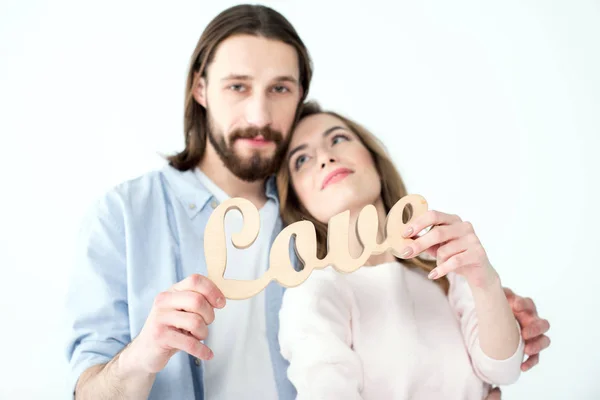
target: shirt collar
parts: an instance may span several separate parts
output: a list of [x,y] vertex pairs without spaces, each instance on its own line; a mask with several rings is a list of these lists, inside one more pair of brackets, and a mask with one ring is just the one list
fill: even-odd
[[279,208],[279,201],[277,187],[276,182],[276,178],[273,174],[267,178],[265,185],[265,193],[267,197],[275,201],[276,204]]
[[[190,218],[194,218],[206,205],[213,196],[211,192],[203,185],[195,174],[193,170],[181,171],[167,164],[162,170],[162,174],[170,187]],[[265,193],[268,198],[273,200],[279,208],[279,201],[275,176],[271,175],[266,179],[265,186]]]

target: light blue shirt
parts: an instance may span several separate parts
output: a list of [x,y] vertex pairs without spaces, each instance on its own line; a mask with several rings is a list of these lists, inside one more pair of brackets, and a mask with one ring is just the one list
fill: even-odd
[[[72,374],[70,382],[73,388],[82,372],[93,365],[108,362],[140,332],[150,312],[156,295],[195,272],[206,275],[203,241],[205,224],[218,202],[200,182],[192,171],[181,172],[169,166],[161,169],[122,183],[104,195],[95,205],[84,221],[79,237],[76,262],[67,299],[67,315],[69,319],[69,336],[66,351]],[[173,356],[165,368],[157,374],[149,399],[203,399],[203,363],[181,350]],[[294,399],[297,393],[287,378],[287,362],[281,355],[278,341],[279,315],[284,288],[272,281],[266,288],[266,332],[279,399]],[[266,195],[279,203],[274,178],[270,177],[266,184]],[[282,228],[282,222],[278,216],[271,243]]]

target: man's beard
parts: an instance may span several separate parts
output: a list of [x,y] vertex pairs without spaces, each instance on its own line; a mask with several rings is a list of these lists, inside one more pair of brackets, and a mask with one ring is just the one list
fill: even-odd
[[[254,127],[250,127],[236,130],[231,133],[229,145],[227,145],[223,134],[216,136],[214,123],[209,115],[208,133],[207,134],[210,141],[223,163],[232,173],[243,181],[252,182],[264,179],[277,172],[285,155],[287,144],[284,140],[281,132],[273,130],[269,127],[258,128]],[[261,154],[260,150],[255,150],[249,158],[243,158],[237,155],[233,149],[234,142],[239,139],[251,139],[261,135],[266,141],[272,141],[275,145],[275,150],[273,154],[269,156]]]

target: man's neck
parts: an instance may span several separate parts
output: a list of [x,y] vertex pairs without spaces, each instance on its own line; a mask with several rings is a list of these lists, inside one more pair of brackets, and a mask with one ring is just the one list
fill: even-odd
[[254,182],[247,182],[242,180],[235,175],[227,168],[211,146],[207,146],[207,148],[203,158],[198,166],[205,175],[230,197],[241,197],[251,201],[259,210],[266,203],[265,182],[261,180]]

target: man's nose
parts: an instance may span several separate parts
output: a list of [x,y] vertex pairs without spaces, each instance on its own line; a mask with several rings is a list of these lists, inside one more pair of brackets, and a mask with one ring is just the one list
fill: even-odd
[[268,99],[263,94],[257,94],[248,99],[246,110],[246,122],[251,126],[262,128],[263,127],[271,125],[272,121],[270,106]]

